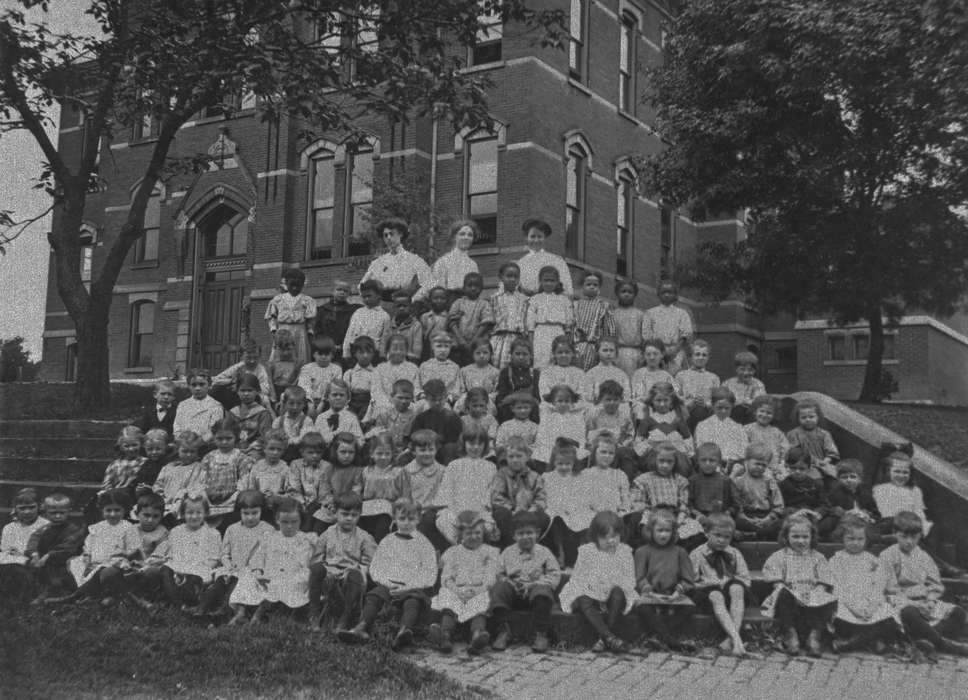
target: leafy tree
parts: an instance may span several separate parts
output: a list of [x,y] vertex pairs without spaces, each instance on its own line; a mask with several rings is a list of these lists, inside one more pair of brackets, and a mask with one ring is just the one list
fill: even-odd
[[[366,4],[334,0],[88,0],[87,11],[101,30],[95,36],[53,32],[47,25],[28,21],[27,10],[48,7],[48,0],[20,0],[0,13],[0,133],[26,129],[38,143],[47,161],[39,180],[53,200],[54,226],[49,237],[58,292],[75,325],[78,347],[77,402],[82,406],[109,405],[107,338],[112,292],[126,256],[144,230],[144,209],[157,182],[174,174],[204,167],[207,155],[173,159],[169,153],[179,128],[201,109],[217,107],[231,113],[234,97],[250,90],[258,97],[263,119],[297,119],[306,138],[319,131],[357,134],[359,117],[366,112],[401,121],[432,112],[457,126],[488,125],[485,76],[464,73],[455,45],[471,45],[482,28],[481,11],[494,13],[544,44],[559,44],[562,19],[559,12],[531,10],[523,0],[375,0]],[[158,123],[157,139],[132,198],[131,207],[88,289],[80,276],[82,218],[88,193],[101,186],[96,159],[107,142],[147,115]],[[83,149],[76,159],[61,154],[45,131],[53,104],[69,105],[84,113]]]
[[968,28],[963,2],[934,0],[924,5],[903,0],[693,0],[673,22],[663,65],[653,70],[650,96],[657,108],[659,130],[673,145],[642,162],[650,186],[700,219],[710,213],[748,208],[752,222],[747,239],[735,245],[709,243],[698,250],[693,277],[715,297],[737,292],[751,297],[764,312],[783,310],[800,315],[823,313],[839,324],[866,319],[871,330],[868,363],[860,399],[876,400],[882,386],[883,316],[891,323],[911,309],[949,315],[964,301],[968,282],[968,228],[964,214],[968,193],[968,58],[964,30]]
[[19,336],[4,340],[0,339],[0,382],[30,381],[36,378],[39,363],[31,361],[30,357],[31,353],[23,348],[24,338]]

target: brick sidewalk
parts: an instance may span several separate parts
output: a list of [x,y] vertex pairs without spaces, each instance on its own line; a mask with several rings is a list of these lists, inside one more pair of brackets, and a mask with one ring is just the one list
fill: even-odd
[[493,693],[496,697],[529,700],[561,698],[569,700],[627,698],[658,700],[716,698],[724,700],[782,700],[790,697],[799,700],[848,700],[872,698],[879,700],[935,700],[968,698],[968,660],[944,657],[936,664],[911,664],[867,654],[792,659],[779,653],[740,659],[724,656],[705,658],[655,652],[647,656],[618,656],[558,651],[543,655],[534,654],[524,647],[516,647],[504,653],[492,653],[474,658],[460,652],[445,657],[429,651],[420,651],[414,660],[448,675],[472,689]]

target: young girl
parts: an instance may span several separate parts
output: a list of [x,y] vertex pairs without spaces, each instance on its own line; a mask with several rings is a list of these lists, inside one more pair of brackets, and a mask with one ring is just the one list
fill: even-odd
[[248,473],[251,466],[250,459],[236,446],[237,430],[234,420],[230,417],[219,423],[213,430],[217,449],[206,454],[202,461],[204,470],[205,492],[209,502],[211,515],[220,519],[233,513],[235,509],[235,497],[238,492],[239,481]]
[[755,376],[758,364],[758,357],[750,351],[739,351],[734,358],[736,376],[725,380],[722,386],[730,390],[734,395],[736,402],[732,416],[736,421],[742,424],[749,423],[753,416],[752,409],[752,402],[758,397],[766,394],[765,385]]
[[534,365],[538,370],[549,365],[551,360],[551,347],[554,339],[560,335],[570,333],[574,325],[574,313],[570,299],[563,294],[558,270],[552,266],[544,266],[539,273],[540,292],[530,298],[525,316],[525,326],[534,349]]
[[315,534],[320,534],[336,522],[335,497],[341,494],[349,492],[362,494],[362,467],[358,465],[359,457],[359,447],[355,436],[350,433],[341,432],[335,434],[330,445],[329,462],[325,464],[319,483],[319,497],[320,507],[313,516],[316,521],[314,528]]
[[[286,446],[284,458],[293,459],[298,455],[298,446],[305,433],[317,431],[313,419],[309,418],[306,412],[306,395],[304,390],[296,385],[286,389],[281,396],[281,409],[280,414],[272,423],[272,430],[281,430],[286,438]],[[265,440],[265,433],[262,439]]]
[[355,360],[355,365],[344,372],[342,378],[350,388],[350,399],[348,407],[362,421],[366,415],[374,396],[374,387],[377,380],[377,373],[372,361],[376,353],[374,341],[367,336],[360,336],[353,342],[352,349],[353,357],[344,360],[344,365]]
[[661,341],[656,339],[649,339],[644,341],[642,352],[645,364],[634,372],[631,379],[633,411],[637,421],[644,420],[650,408],[649,399],[652,387],[659,382],[665,382],[674,388],[674,381],[672,375],[660,366],[666,349]]
[[[413,363],[406,360],[407,348],[406,339],[402,336],[391,336],[388,343],[387,357],[386,361],[377,366],[372,387],[372,405],[374,409],[381,407],[390,408],[392,405],[393,385],[400,380],[408,380],[415,386],[420,386],[420,369]],[[432,345],[427,341],[428,348]]]
[[597,344],[598,356],[598,363],[586,372],[581,390],[582,396],[588,403],[594,403],[598,395],[600,387],[605,381],[613,381],[621,385],[625,397],[631,397],[631,387],[628,375],[615,364],[617,353],[617,344],[614,336],[607,336],[600,339]]
[[124,426],[116,442],[116,447],[119,457],[110,463],[106,469],[99,494],[115,489],[122,489],[129,490],[133,496],[139,473],[146,461],[145,457],[141,455],[144,441],[144,435],[140,428],[133,426]]
[[624,401],[624,389],[614,380],[607,380],[600,385],[595,406],[586,411],[586,439],[589,444],[603,431],[608,431],[615,437],[618,445],[617,464],[627,475],[630,480],[635,478],[639,472],[636,462],[636,456],[631,447],[634,435],[634,430],[628,403]]
[[71,559],[68,563],[68,569],[73,576],[78,588],[63,600],[74,600],[103,596],[101,603],[108,606],[122,592],[123,572],[131,568],[130,560],[136,557],[140,549],[141,541],[137,526],[124,518],[132,504],[125,489],[112,489],[99,495],[98,503],[103,519],[89,528],[82,555]]
[[776,409],[776,399],[769,395],[759,395],[752,401],[749,408],[754,420],[744,426],[749,444],[760,443],[767,445],[771,450],[773,455],[767,470],[777,482],[786,477],[785,457],[790,445],[785,433],[772,424]]
[[579,476],[577,485],[584,513],[584,527],[588,527],[595,514],[601,511],[607,510],[624,516],[630,512],[631,504],[628,475],[616,467],[615,462],[617,444],[614,437],[609,433],[601,433],[591,445],[591,452],[588,459],[588,467],[582,470]]
[[639,424],[636,438],[632,448],[639,457],[645,457],[646,468],[654,468],[654,450],[657,445],[669,441],[680,455],[677,459],[677,472],[688,478],[692,472],[688,459],[693,453],[693,443],[692,436],[681,410],[681,402],[672,384],[665,382],[657,382],[650,390],[647,401],[649,414]]
[[[276,396],[282,396],[286,389],[297,386],[298,373],[304,360],[298,360],[296,348],[297,341],[291,332],[286,328],[276,332],[275,345],[267,368]],[[306,358],[307,351],[303,350],[303,358]]]
[[[498,381],[500,372],[491,362],[492,353],[490,342],[486,339],[476,339],[471,347],[474,362],[460,369],[461,382],[466,391],[476,388],[484,390],[487,397],[487,411],[494,415]],[[466,395],[454,406],[458,413],[466,407],[467,400]]]
[[748,441],[747,435],[742,426],[730,417],[735,405],[735,398],[729,389],[722,387],[716,387],[710,391],[710,399],[713,415],[697,424],[695,432],[695,444],[702,444],[711,441],[719,446],[728,471],[732,473],[733,466],[743,462]]
[[334,361],[336,347],[332,338],[328,336],[314,338],[312,348],[312,362],[305,363],[301,368],[298,376],[297,383],[306,393],[309,406],[309,415],[315,418],[325,407],[325,399],[330,382],[337,379],[342,379],[343,373],[342,367]]
[[300,444],[300,458],[292,461],[289,466],[286,478],[285,495],[300,504],[302,517],[302,530],[311,531],[313,527],[313,515],[320,506],[319,485],[324,475],[326,463],[322,460],[325,450],[325,442],[321,434],[317,432],[306,433]]
[[134,495],[139,496],[153,492],[153,486],[164,465],[171,461],[171,456],[169,452],[169,435],[164,429],[156,428],[146,431],[144,441],[144,448],[146,459],[135,479]]
[[837,610],[833,623],[835,635],[833,650],[838,653],[856,649],[872,644],[878,653],[883,652],[885,645],[884,640],[890,640],[897,632],[896,623],[893,619],[893,611],[885,596],[883,574],[878,571],[878,558],[866,550],[868,522],[853,513],[845,518],[842,525],[844,549],[837,552],[831,557],[829,564],[833,585],[833,593],[838,602]]
[[489,437],[484,430],[471,428],[465,431],[460,437],[465,457],[456,459],[449,463],[437,492],[434,505],[442,506],[436,517],[436,528],[452,545],[459,542],[459,531],[457,515],[465,511],[474,511],[482,517],[489,539],[494,539],[495,529],[491,511],[491,486],[497,472],[495,465],[484,458],[489,446]]
[[700,543],[690,540],[701,535],[701,528],[696,520],[690,517],[689,504],[689,484],[685,477],[675,472],[677,456],[677,451],[671,443],[665,442],[658,445],[655,450],[655,470],[646,472],[636,477],[632,484],[632,494],[633,508],[641,512],[640,518],[630,517],[630,522],[634,524],[638,520],[642,523],[644,535],[653,514],[658,509],[669,510],[676,518],[678,539],[689,542],[686,547]]
[[465,275],[460,296],[452,302],[448,315],[448,330],[455,339],[454,355],[459,365],[463,365],[472,361],[472,348],[477,340],[488,342],[490,331],[494,324],[491,304],[480,296],[483,289],[483,277],[476,271]]
[[490,298],[495,323],[490,340],[493,353],[493,362],[496,368],[502,370],[510,364],[511,346],[513,341],[522,337],[525,330],[525,320],[528,298],[518,288],[520,271],[516,262],[506,262],[499,268],[501,287]]
[[490,642],[490,637],[486,629],[486,620],[490,605],[489,589],[497,582],[500,566],[500,553],[498,549],[484,543],[486,527],[484,518],[479,512],[464,510],[458,514],[455,521],[458,542],[445,551],[441,558],[440,592],[431,600],[431,608],[442,612],[440,624],[431,624],[427,636],[443,654],[452,651],[452,636],[458,624],[469,622],[471,637],[468,654],[480,654]]
[[498,451],[508,445],[511,437],[516,436],[521,437],[531,450],[537,438],[538,424],[531,420],[531,413],[537,402],[529,392],[521,391],[507,396],[502,403],[502,407],[510,407],[513,417],[498,426],[494,449]]
[[538,415],[537,404],[540,396],[539,391],[540,371],[531,367],[533,354],[531,343],[524,339],[519,338],[512,341],[511,346],[511,359],[509,364],[500,371],[496,400],[499,406],[498,415],[499,424],[512,418],[511,406],[505,403],[505,399],[512,394],[522,391],[526,391],[534,397],[535,403],[531,411],[531,421],[538,421]]
[[833,583],[827,559],[815,549],[818,531],[810,519],[801,515],[792,515],[784,521],[779,538],[782,549],[771,555],[764,564],[762,575],[764,581],[774,584],[774,590],[763,604],[763,616],[774,618],[781,629],[787,653],[794,656],[800,652],[800,633],[804,627],[809,631],[806,642],[809,656],[821,655],[821,635],[836,611],[838,601],[831,593]]
[[[589,525],[588,532],[590,542],[579,547],[577,559],[572,576],[562,589],[559,597],[562,610],[577,613],[591,625],[598,637],[591,651],[598,652],[609,650],[620,653],[627,650],[627,645],[616,633],[621,616],[630,610],[637,598],[634,560],[632,549],[622,541],[624,530],[621,517],[612,511],[603,511],[596,514]],[[601,616],[603,607],[607,617]]]
[[[497,420],[489,411],[489,396],[483,387],[476,387],[465,393],[466,414],[461,417],[464,429],[472,427],[478,428],[487,433],[492,447],[497,436],[498,426]],[[493,454],[493,448],[488,454]]]
[[205,584],[209,582],[218,563],[220,554],[221,538],[217,530],[205,524],[209,513],[207,498],[200,494],[185,496],[180,505],[180,516],[184,523],[172,529],[167,542],[167,558],[162,570],[162,586],[168,601],[185,610],[198,603],[198,597]]
[[612,311],[615,327],[615,335],[618,346],[618,355],[616,359],[616,365],[625,372],[631,380],[641,364],[644,335],[645,312],[634,305],[634,302],[639,290],[637,282],[630,280],[619,280],[615,285],[614,289],[618,306]]
[[276,509],[276,523],[279,531],[268,533],[263,539],[255,555],[252,569],[257,576],[240,580],[230,599],[230,605],[259,605],[249,624],[258,624],[275,607],[280,605],[291,610],[302,608],[309,604],[309,567],[316,541],[316,535],[300,531],[300,506],[291,499],[283,498]]
[[[552,470],[543,474],[547,504],[547,514],[551,520],[550,534],[553,547],[561,567],[573,567],[577,557],[579,544],[584,540],[590,520],[588,508],[584,501],[581,482],[575,470],[577,443],[567,438],[558,438],[552,453],[551,465]],[[528,454],[523,448],[512,444],[507,447],[508,456],[515,449]]]
[[911,458],[903,452],[895,451],[886,456],[881,462],[882,472],[889,481],[873,486],[873,497],[882,520],[878,525],[878,530],[887,535],[893,530],[893,519],[896,514],[903,511],[913,512],[921,519],[924,528],[923,535],[929,534],[933,523],[926,519],[925,506],[922,491],[913,481]]
[[170,529],[177,523],[177,516],[181,509],[181,502],[188,492],[198,493],[205,490],[205,468],[199,460],[199,452],[203,443],[200,436],[190,431],[185,431],[176,435],[174,442],[177,459],[162,468],[153,486],[153,490],[165,499],[165,516],[162,523]]
[[[538,386],[540,395],[544,396],[550,393],[553,387],[560,385],[565,385],[571,388],[575,395],[580,395],[586,372],[574,364],[574,346],[569,336],[561,335],[554,339],[552,345],[552,363],[541,371]],[[543,418],[548,413],[553,412],[553,408],[549,402],[543,402],[540,407],[540,413]],[[577,406],[575,410],[580,410],[581,406]]]
[[[262,493],[253,490],[239,492],[236,502],[239,520],[228,527],[222,541],[220,553],[220,567],[213,572],[213,579],[200,596],[197,613],[204,614],[217,611],[228,602],[230,595],[240,580],[247,580],[250,586],[255,575],[255,559],[264,538],[275,531],[272,525],[262,519],[265,499]],[[246,617],[244,606],[236,604],[229,606],[234,614],[229,625],[240,625]]]
[[315,300],[302,292],[305,282],[305,275],[299,268],[288,268],[283,275],[285,291],[270,299],[265,315],[265,319],[275,342],[270,361],[278,359],[281,352],[283,333],[287,333],[293,341],[294,359],[301,365],[309,359],[309,341],[312,336],[317,309]]
[[750,595],[751,579],[747,564],[741,552],[731,545],[735,530],[735,523],[727,513],[713,513],[705,518],[703,523],[707,541],[692,551],[690,557],[696,578],[693,598],[700,612],[712,612],[721,628],[727,636],[720,648],[737,656],[745,655],[745,645],[740,635],[746,604],[746,598]]
[[686,550],[676,544],[677,517],[666,509],[652,512],[647,525],[648,543],[635,550],[634,557],[637,597],[635,610],[641,619],[646,630],[654,635],[660,647],[676,650],[693,650],[678,641],[672,631],[681,627],[692,614],[695,603],[686,595],[693,590],[695,576],[692,563]]
[[257,457],[261,452],[264,434],[273,426],[274,414],[270,409],[260,403],[260,383],[257,377],[251,374],[245,374],[239,382],[237,391],[240,403],[230,410],[230,415],[237,425],[238,433],[238,447],[246,454]]
[[601,338],[615,335],[615,325],[610,304],[600,297],[601,286],[604,281],[603,274],[593,271],[585,271],[582,276],[582,296],[573,302],[575,325],[574,332],[576,351],[575,364],[587,372],[597,362],[597,343]]
[[256,490],[263,494],[266,500],[267,509],[273,510],[276,504],[285,495],[286,481],[288,474],[288,464],[281,458],[286,448],[286,437],[284,433],[276,428],[268,432],[265,437],[264,457],[254,463],[248,473],[241,478],[238,486],[239,490]]
[[208,395],[211,388],[211,377],[209,371],[204,369],[194,369],[189,372],[187,379],[191,394],[189,398],[178,403],[173,426],[173,434],[177,435],[184,431],[191,431],[201,437],[203,443],[209,443],[212,438],[211,428],[224,417],[223,405]]
[[798,426],[787,433],[787,437],[791,448],[797,446],[802,447],[810,454],[813,466],[818,470],[816,474],[811,474],[814,478],[818,478],[822,475],[825,480],[832,480],[836,478],[836,469],[834,465],[839,459],[839,452],[831,434],[819,426],[820,422],[823,418],[819,403],[812,399],[804,399],[797,403],[793,412],[793,417]]
[[[555,385],[543,399],[552,405],[552,410],[542,417],[539,425],[532,456],[535,462],[543,463],[535,465],[536,471],[543,472],[550,460],[551,451],[558,437],[585,436],[585,421],[582,413],[574,409],[578,396],[568,385]],[[580,449],[579,458],[585,457],[585,451]]]
[[411,496],[410,480],[404,468],[392,464],[394,443],[392,434],[384,432],[376,435],[369,442],[369,452],[372,465],[363,468],[362,508],[359,526],[373,537],[377,544],[389,533],[393,517],[393,503],[402,498],[409,500]]
[[423,331],[423,351],[421,359],[425,360],[431,358],[430,336],[439,331],[446,332],[449,319],[448,313],[451,301],[450,295],[447,289],[438,286],[432,288],[428,295],[428,299],[430,308],[420,316],[420,321]]

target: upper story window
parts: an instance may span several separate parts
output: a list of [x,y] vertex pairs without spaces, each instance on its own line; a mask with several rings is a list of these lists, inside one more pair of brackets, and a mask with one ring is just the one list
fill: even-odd
[[365,255],[370,252],[369,233],[372,227],[370,213],[373,202],[374,154],[371,148],[357,150],[347,155],[347,178],[349,194],[346,220],[347,255],[352,256]]
[[498,135],[485,131],[477,131],[465,139],[464,182],[465,199],[464,208],[465,215],[476,222],[481,232],[480,239],[474,243],[484,242],[492,243],[497,240],[498,184]]
[[630,12],[622,12],[620,27],[620,36],[619,93],[619,109],[634,115],[635,109],[635,71],[637,58],[636,54],[637,40],[636,36],[638,23],[637,18]]
[[146,114],[137,119],[133,127],[133,140],[144,140],[154,138],[158,136],[160,128],[160,121],[155,115]]
[[152,263],[158,260],[160,234],[160,210],[161,196],[160,191],[156,189],[149,199],[145,209],[144,222],[144,234],[137,239],[133,248],[132,264]]
[[663,204],[660,208],[660,267],[662,272],[667,273],[671,273],[671,267],[675,264],[674,245],[674,238],[675,234],[674,225],[674,213],[672,208]]
[[565,220],[565,253],[572,257],[581,257],[584,249],[584,231],[585,221],[587,180],[589,172],[589,154],[582,142],[575,142],[568,146],[566,164],[566,197]]
[[617,206],[616,215],[617,219],[616,236],[616,274],[624,276],[629,275],[632,268],[632,256],[635,189],[635,173],[626,167],[619,172],[617,184]]
[[243,255],[247,252],[248,232],[248,219],[246,213],[225,204],[220,204],[202,219],[198,226],[200,232],[202,236],[203,250],[203,258],[229,257]]
[[152,350],[154,342],[154,332],[155,302],[145,300],[137,302],[131,306],[131,318],[129,344],[128,367],[150,367],[152,363]]
[[586,78],[587,37],[588,19],[587,15],[588,7],[588,0],[571,0],[569,15],[569,74],[573,79],[584,82]]
[[89,291],[93,275],[93,253],[97,241],[96,230],[89,224],[83,224],[79,236],[79,240],[81,245],[80,258],[80,274],[82,282]]
[[831,361],[842,361],[846,360],[846,339],[844,335],[831,335],[827,337],[828,355],[828,359]]
[[327,15],[325,20],[317,19],[314,28],[314,40],[330,55],[334,66],[341,66],[343,77],[351,80],[355,78],[362,67],[362,59],[368,54],[375,54],[379,47],[379,30],[380,8],[378,4],[360,5],[351,13],[332,12]]
[[333,257],[335,198],[335,175],[334,152],[327,150],[316,153],[310,162],[310,197],[308,259],[327,259]]
[[474,44],[470,50],[469,65],[478,65],[500,61],[502,56],[503,23],[499,11],[495,9],[486,10],[484,0],[480,1],[482,9],[478,19],[479,27]]

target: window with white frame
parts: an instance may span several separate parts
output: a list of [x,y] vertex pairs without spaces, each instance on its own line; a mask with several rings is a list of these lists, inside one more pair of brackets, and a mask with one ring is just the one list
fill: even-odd
[[634,14],[626,11],[622,13],[620,20],[620,44],[619,51],[620,55],[619,74],[619,108],[630,114],[635,114],[635,78],[637,35],[638,20]]
[[635,189],[635,174],[630,168],[624,168],[619,171],[617,183],[616,232],[616,274],[624,276],[629,275],[632,269],[632,256]]
[[316,152],[310,162],[310,197],[308,258],[312,260],[333,258],[335,206],[335,153],[326,149]]
[[145,209],[143,234],[137,239],[133,248],[132,261],[134,265],[153,263],[158,260],[160,231],[160,206],[161,198],[160,191],[156,189],[149,198]]
[[347,177],[349,196],[345,230],[347,235],[347,256],[367,255],[370,251],[369,234],[371,227],[370,211],[373,203],[374,154],[371,148],[359,149],[347,155]]
[[567,255],[580,258],[584,247],[584,226],[589,153],[581,142],[575,142],[568,146],[566,165],[565,249]]
[[494,243],[497,239],[498,181],[498,135],[481,129],[465,138],[464,159],[464,190],[465,194],[464,211],[466,216],[475,221],[482,233],[476,243]]
[[503,23],[499,10],[493,7],[488,9],[485,0],[480,0],[481,11],[478,18],[479,26],[473,46],[470,48],[469,65],[473,66],[500,61],[502,57]]
[[588,0],[571,0],[569,15],[569,75],[574,79],[584,83],[586,77],[586,56],[588,17],[587,19]]
[[93,274],[93,254],[96,243],[96,234],[95,229],[87,224],[85,224],[80,231],[79,238],[81,246],[80,257],[80,274],[83,285],[89,290]]
[[133,304],[131,308],[131,319],[128,363],[128,367],[152,367],[152,352],[154,341],[155,303],[149,300],[143,300]]

